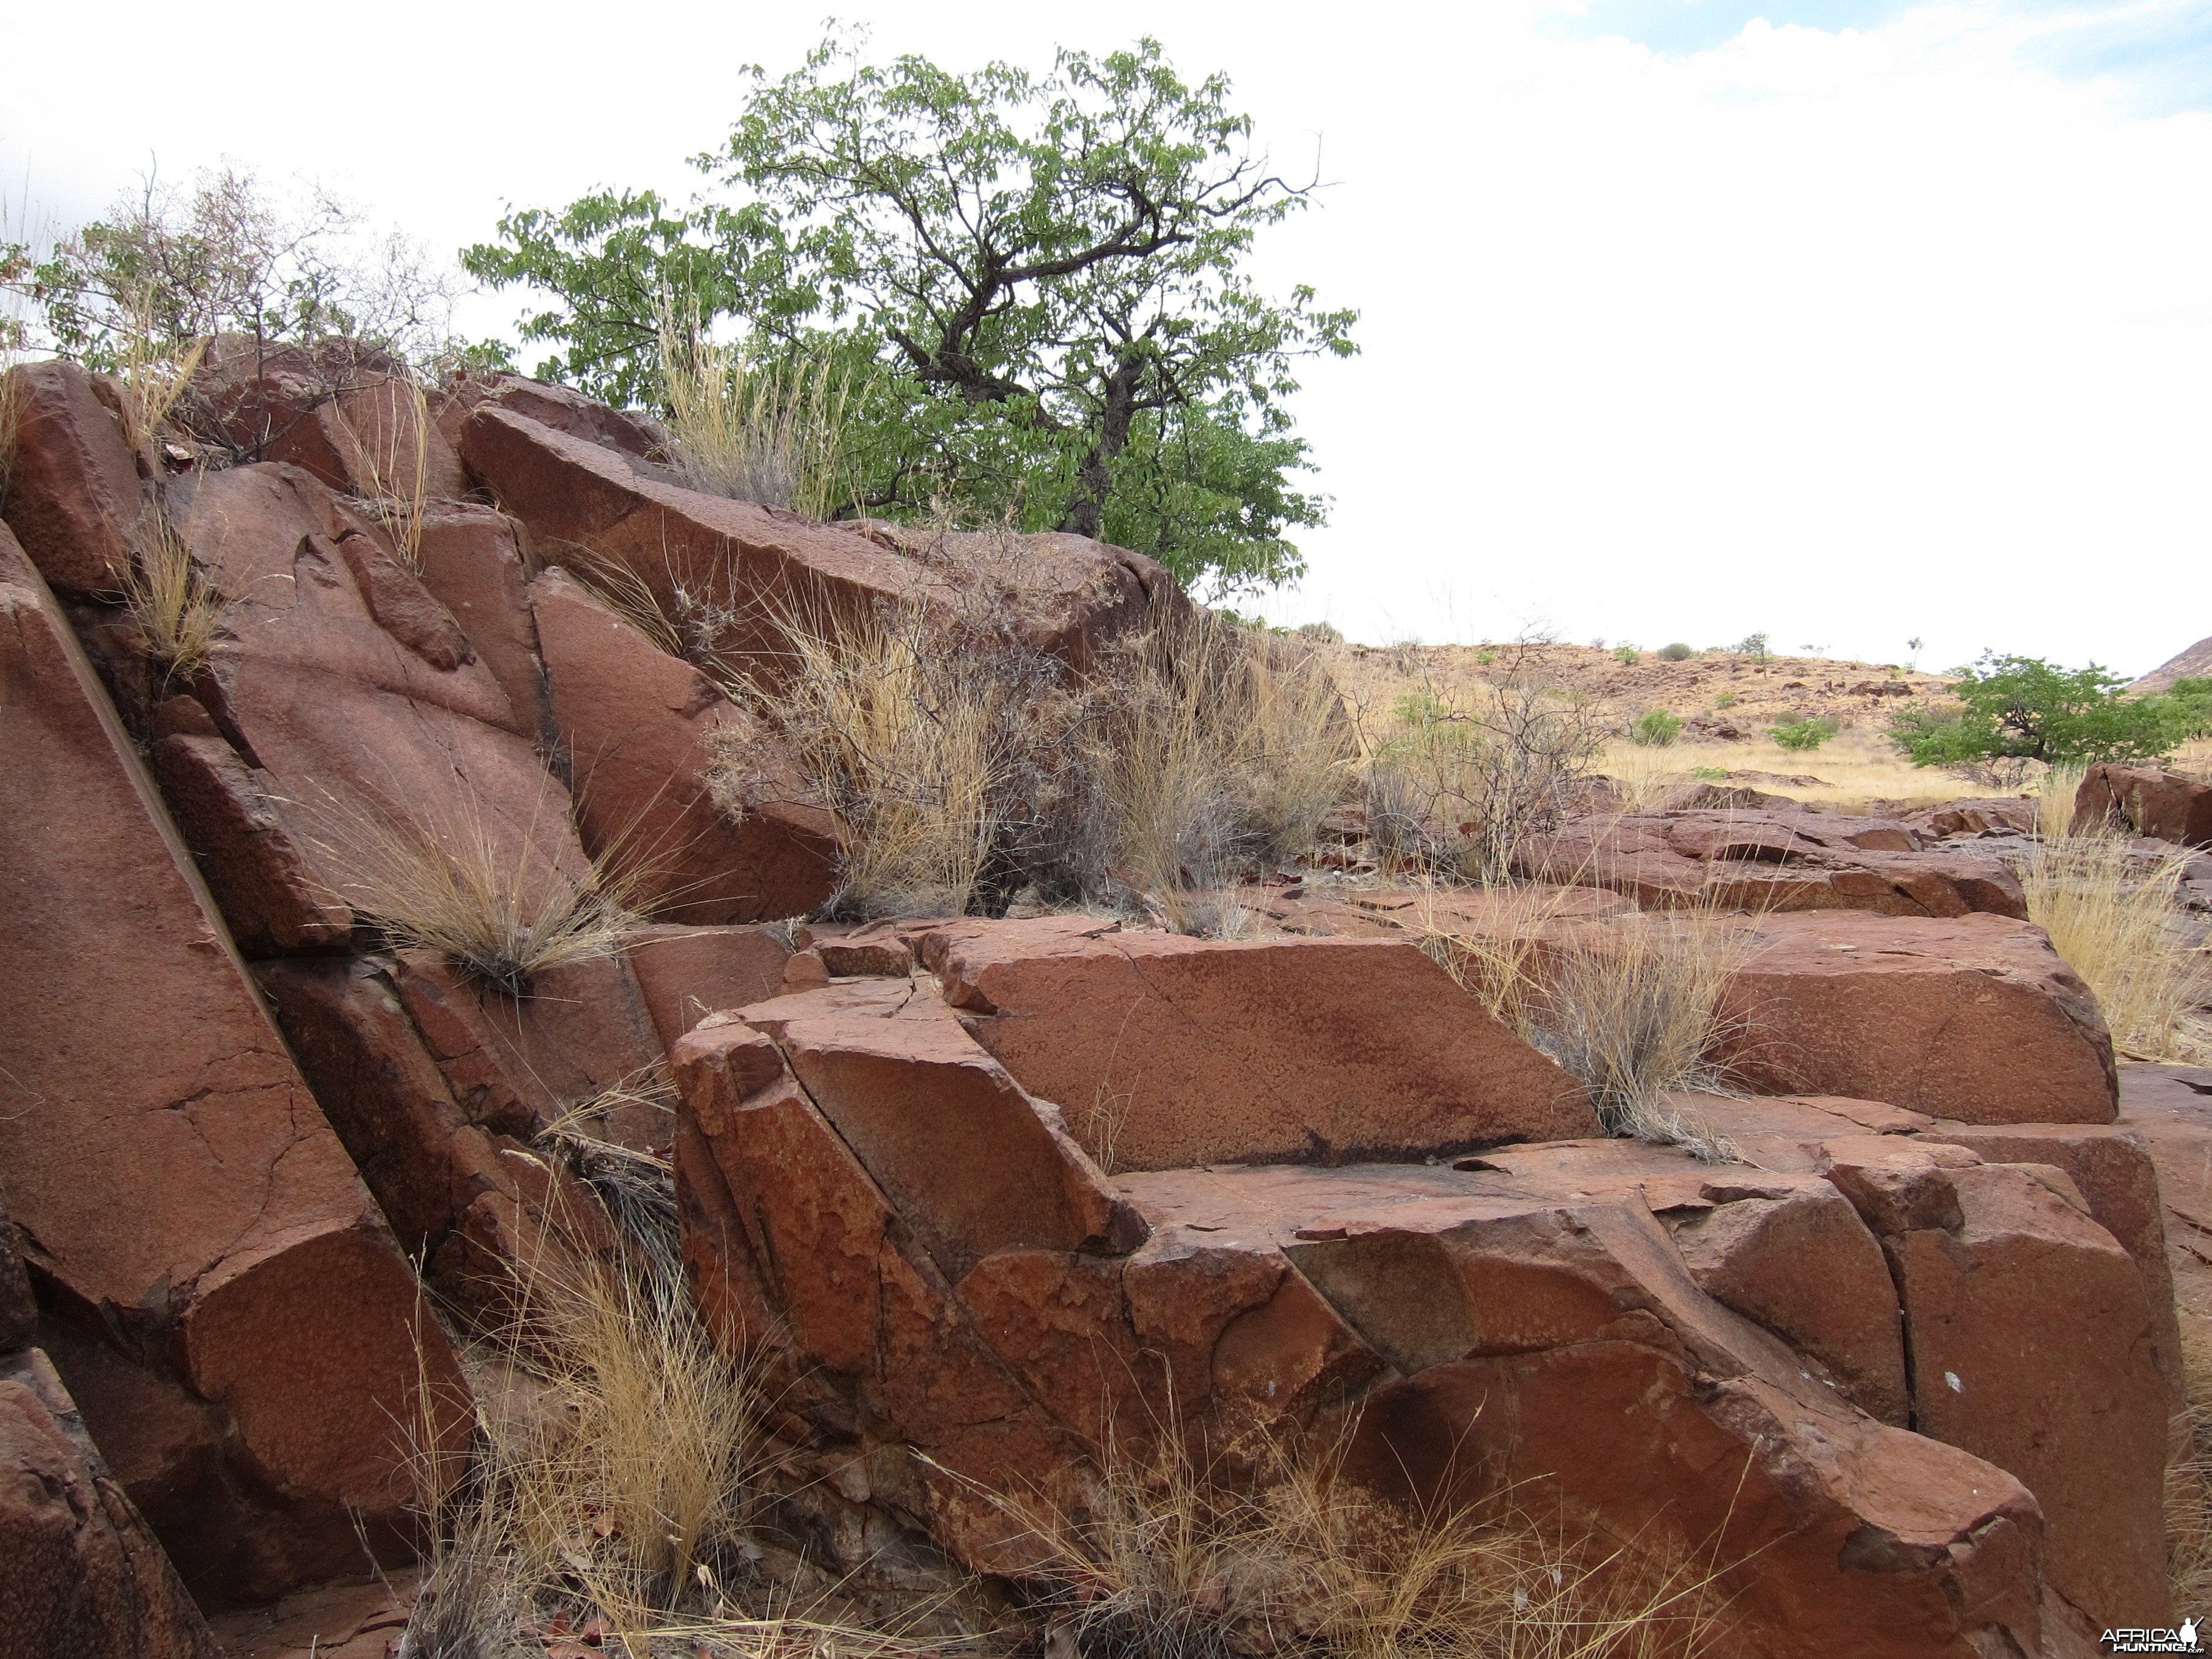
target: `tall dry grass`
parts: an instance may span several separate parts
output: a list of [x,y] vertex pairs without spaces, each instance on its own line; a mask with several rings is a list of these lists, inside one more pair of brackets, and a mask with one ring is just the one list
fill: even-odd
[[527,995],[536,977],[566,964],[619,952],[641,908],[637,898],[649,875],[626,863],[621,846],[612,847],[578,873],[559,868],[537,841],[536,814],[553,810],[542,790],[529,823],[501,829],[472,793],[410,806],[331,794],[295,804],[307,823],[307,840],[333,874],[333,886],[358,917],[396,945],[424,949],[511,997]]
[[427,509],[429,415],[426,392],[416,375],[402,367],[380,382],[355,392],[356,399],[374,401],[368,421],[358,424],[344,414],[344,398],[338,400],[339,422],[345,434],[364,502],[386,529],[398,557],[409,570],[421,574],[421,539]]
[[1353,790],[1356,741],[1328,675],[1310,651],[1272,641],[1199,611],[1187,619],[1167,622],[1115,656],[1098,694],[1103,706],[1085,757],[1099,806],[1103,872],[1156,908],[1179,930],[1218,933],[1236,922],[1222,910],[1218,892],[1241,875],[1292,858],[1311,845],[1320,819]]
[[2019,867],[2030,919],[2049,933],[2053,946],[2094,993],[2111,1029],[2116,1049],[2129,1058],[2187,1064],[2212,1063],[2212,1029],[2206,1014],[2212,1006],[2212,951],[2191,942],[2176,902],[2191,854],[2182,847],[2155,854],[2139,853],[2131,839],[2105,829],[2042,838]]
[[2186,1403],[2177,1429],[2186,1450],[2168,1465],[2165,1500],[2168,1582],[2175,1609],[2186,1613],[2212,1606],[2212,1336],[2185,1312],[2182,1347]]
[[1418,1507],[1385,1502],[1344,1478],[1334,1449],[1305,1444],[1269,1449],[1258,1480],[1219,1480],[1172,1433],[1141,1458],[1109,1449],[1082,1511],[1041,1501],[1000,1503],[1046,1562],[1031,1612],[1048,1622],[1046,1653],[1107,1654],[1127,1659],[1229,1659],[1229,1656],[1291,1651],[1317,1659],[1683,1659],[1705,1651],[1722,1632],[1725,1605],[1709,1573],[1685,1556],[1620,1548],[1572,1550],[1508,1511],[1470,1506]]
[[677,470],[690,486],[710,493],[791,509],[825,520],[844,502],[843,431],[853,382],[824,351],[764,364],[738,347],[715,343],[705,336],[696,313],[685,318],[664,300],[659,328],[660,369]]
[[116,573],[124,607],[145,635],[147,653],[161,669],[164,679],[190,679],[207,661],[224,629],[228,602],[193,560],[188,545],[162,512],[148,511],[135,538],[130,565]]
[[1686,1147],[1700,1156],[1723,1159],[1733,1153],[1680,1099],[1683,1094],[1727,1091],[1725,1075],[1716,1058],[1745,1024],[1728,1006],[1728,991],[1759,947],[1749,919],[1709,904],[1587,921],[1564,920],[1559,912],[1573,889],[1530,886],[1484,889],[1487,921],[1479,930],[1447,920],[1433,902],[1418,910],[1415,933],[1424,946],[1483,1007],[1587,1085],[1601,1123],[1610,1133]]

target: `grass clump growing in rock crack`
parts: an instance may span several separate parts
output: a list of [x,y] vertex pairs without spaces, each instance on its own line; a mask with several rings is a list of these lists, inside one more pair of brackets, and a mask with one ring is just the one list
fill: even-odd
[[227,604],[219,590],[199,569],[184,538],[159,510],[149,511],[137,536],[130,564],[116,574],[125,609],[143,634],[148,654],[161,669],[164,679],[190,680],[207,661],[224,628]]
[[1498,1507],[1393,1503],[1346,1479],[1334,1449],[1299,1443],[1261,1449],[1257,1478],[1220,1479],[1173,1433],[1141,1455],[1109,1446],[1082,1506],[998,1499],[1047,1564],[1030,1582],[1029,1613],[1047,1625],[1045,1652],[1126,1659],[1230,1659],[1230,1656],[1290,1651],[1315,1659],[1680,1659],[1705,1652],[1723,1631],[1723,1598],[1686,1553],[1626,1548],[1572,1549]]
[[659,365],[675,469],[687,485],[708,493],[794,510],[823,520],[838,507],[844,479],[843,435],[853,380],[827,354],[800,355],[781,362],[762,362],[741,349],[707,338],[696,314],[683,318],[664,300],[659,322]]

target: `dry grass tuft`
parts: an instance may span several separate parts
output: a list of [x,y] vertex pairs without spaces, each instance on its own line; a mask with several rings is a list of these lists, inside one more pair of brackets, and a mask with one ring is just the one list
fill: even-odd
[[826,353],[763,367],[740,349],[705,339],[696,316],[681,319],[665,304],[660,320],[661,375],[676,450],[671,459],[687,485],[708,493],[796,510],[815,519],[827,519],[840,505],[843,477],[842,433],[852,384]]
[[[2125,835],[2093,827],[2069,833],[2042,839],[2019,869],[2031,920],[2049,933],[2054,948],[2091,988],[2104,1012],[2116,1048],[2128,1058],[2187,1064],[2212,1062],[2212,1031],[2205,1014],[2212,1001],[2212,951],[2190,942],[2176,903],[2191,854],[2185,848],[2142,854]],[[2046,805],[2063,794],[2070,809],[2070,793],[2057,789],[2045,797]]]
[[124,605],[145,635],[149,654],[161,666],[165,678],[190,679],[206,662],[224,628],[227,605],[222,594],[198,568],[185,540],[159,510],[149,512],[138,533],[131,565],[118,574]]
[[2178,1428],[2186,1436],[2187,1453],[2168,1465],[2165,1504],[2168,1580],[2175,1608],[2187,1612],[2212,1604],[2212,1335],[2185,1319],[2182,1347],[2187,1404]]
[[1352,791],[1356,740],[1327,672],[1312,653],[1222,623],[1201,611],[1188,620],[1164,624],[1119,654],[1102,696],[1105,707],[1085,757],[1103,811],[1104,866],[1110,878],[1155,907],[1180,931],[1232,934],[1246,923],[1218,894],[1239,874],[1295,857],[1310,847],[1320,819]]
[[429,414],[425,390],[415,375],[403,368],[355,395],[376,404],[366,433],[344,416],[341,399],[339,420],[350,445],[355,471],[363,483],[363,502],[386,529],[399,559],[410,571],[421,574],[421,544],[427,503]]
[[1759,947],[1747,919],[1705,907],[1625,915],[1600,922],[1561,922],[1557,915],[1571,889],[1495,888],[1486,890],[1497,919],[1480,933],[1438,924],[1432,908],[1419,926],[1422,944],[1487,1010],[1587,1084],[1601,1123],[1614,1134],[1686,1147],[1704,1158],[1730,1159],[1733,1149],[1685,1112],[1679,1094],[1724,1091],[1724,1075],[1715,1058],[1745,1023],[1725,1009],[1728,989]]
[[333,884],[360,919],[379,929],[395,945],[425,949],[511,997],[526,995],[536,976],[571,963],[616,954],[636,920],[644,873],[623,868],[616,848],[576,875],[556,867],[534,838],[535,823],[501,836],[472,794],[444,809],[415,810],[329,796],[301,805],[311,825],[307,839],[339,873]]
[[1160,1449],[1140,1460],[1109,1450],[1083,1514],[1047,1503],[1001,1503],[1047,1561],[1035,1611],[1050,1621],[1045,1650],[1126,1659],[1209,1659],[1288,1650],[1322,1659],[1655,1659],[1703,1653],[1720,1632],[1723,1605],[1709,1574],[1684,1561],[1619,1548],[1568,1550],[1512,1516],[1473,1506],[1424,1509],[1384,1502],[1340,1476],[1340,1457],[1309,1448],[1268,1454],[1257,1482],[1216,1480],[1171,1434]]

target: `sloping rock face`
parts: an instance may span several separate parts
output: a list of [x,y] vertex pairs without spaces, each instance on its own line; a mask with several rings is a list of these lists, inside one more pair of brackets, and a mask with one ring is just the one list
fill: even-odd
[[1583,1085],[1491,1018],[1415,945],[1384,940],[1304,939],[1222,943],[1161,933],[1125,933],[1084,917],[1004,924],[952,924],[924,937],[921,953],[978,1039],[1031,1094],[1057,1103],[1091,1154],[1116,1170],[1172,1168],[1224,1159],[1346,1163],[1378,1157],[1443,1155],[1506,1141],[1599,1133]]
[[2039,927],[1982,913],[1942,921],[1825,912],[1761,917],[1753,927],[1758,951],[1735,975],[1723,1009],[1736,1027],[1722,1045],[1730,1073],[1754,1093],[1820,1093],[1879,1101],[1970,1123],[2109,1122],[2117,1113],[2117,1083],[2109,1030],[2089,989],[2057,955]]
[[761,746],[753,722],[692,665],[663,652],[566,574],[556,568],[532,583],[530,597],[550,684],[555,726],[575,777],[580,827],[593,854],[633,869],[653,914],[676,923],[723,925],[805,915],[824,903],[836,889],[837,824],[827,809],[805,804],[805,790],[788,767],[774,798],[735,817],[714,799],[707,777],[726,745]]
[[70,1655],[75,1659],[221,1659],[217,1645],[167,1557],[86,1434],[74,1404],[45,1354],[34,1349],[0,1358],[0,1652],[14,1655]]
[[1632,896],[1646,909],[1705,905],[1765,913],[1848,909],[1893,916],[1956,917],[1979,911],[2025,920],[2027,905],[2017,878],[2001,861],[1925,853],[1919,832],[1902,823],[1806,811],[1777,811],[1725,810],[1572,819],[1553,836],[1535,840],[1516,859],[1516,868],[1532,878],[1608,887]]
[[[1355,1423],[1351,1468],[1373,1485],[1464,1497],[1507,1482],[1620,1537],[1654,1527],[1719,1545],[1746,1653],[1972,1654],[2042,1650],[2042,1516],[2027,1487],[1969,1452],[1876,1420],[1912,1410],[1897,1297],[1879,1242],[1825,1176],[1713,1170],[1679,1152],[1611,1141],[1521,1146],[1444,1164],[1224,1165],[1103,1176],[1047,1105],[961,1030],[959,975],[945,971],[948,1004],[926,980],[846,980],[704,1021],[678,1042],[679,1195],[701,1306],[727,1341],[770,1356],[849,1504],[925,1526],[971,1565],[1018,1574],[1034,1549],[982,1496],[1038,1488],[1063,1492],[1083,1458],[1182,1425],[1284,1433]],[[1826,1285],[1802,1291],[1789,1281],[1805,1249],[1822,1251]]]
[[2150,695],[2167,691],[2176,680],[2185,678],[2212,676],[2212,637],[2197,641],[2126,688],[2136,695]]
[[2139,836],[2197,848],[2212,848],[2212,785],[2154,768],[2134,768],[2100,763],[2090,768],[2075,795],[2075,821],[2077,825],[2123,825]]
[[56,589],[74,598],[114,592],[131,562],[136,539],[149,511],[148,495],[120,419],[96,393],[94,380],[75,364],[59,361],[20,366],[7,372],[18,410],[6,491],[6,520],[30,557]]
[[11,538],[0,538],[0,696],[9,738],[9,765],[0,770],[0,949],[10,988],[0,1000],[0,1043],[16,1109],[0,1111],[0,1161],[9,1170],[9,1206],[50,1306],[180,1385],[220,1428],[223,1451],[210,1477],[256,1497],[264,1527],[228,1537],[193,1586],[211,1598],[264,1595],[359,1559],[350,1510],[385,1534],[404,1531],[407,1492],[398,1445],[362,1425],[416,1421],[418,1359],[441,1390],[433,1415],[458,1431],[459,1373],[434,1326],[419,1328],[414,1277],[261,1006],[212,905],[64,620]]

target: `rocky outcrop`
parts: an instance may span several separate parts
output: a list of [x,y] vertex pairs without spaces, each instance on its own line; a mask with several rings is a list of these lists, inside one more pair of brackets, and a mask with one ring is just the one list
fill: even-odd
[[7,372],[16,410],[6,480],[5,517],[23,550],[54,588],[75,599],[111,593],[119,590],[149,512],[148,496],[120,417],[96,392],[94,380],[73,362],[56,361],[19,366]]
[[2212,848],[2212,784],[2154,768],[2122,766],[2100,763],[2090,768],[2076,793],[2074,822],[2077,827],[2118,825],[2138,836],[2195,848]]
[[[669,921],[707,925],[751,922],[808,914],[827,901],[836,888],[837,824],[825,807],[807,804],[808,791],[752,720],[690,663],[664,652],[565,573],[554,568],[532,582],[529,595],[550,681],[556,731],[568,757],[576,790],[580,825],[592,854],[625,871],[641,908]],[[708,775],[730,750],[743,748],[750,768],[781,775],[766,788],[768,798],[742,810],[717,803]]]
[[2110,1122],[2118,1108],[2111,1037],[2094,997],[2033,925],[1984,913],[1942,921],[1819,912],[1764,916],[1750,927],[1756,951],[1735,974],[1722,1007],[1733,1026],[1720,1054],[1732,1074],[1753,1093],[1817,1093],[1875,1100],[1969,1123]]
[[2127,691],[2138,696],[2166,692],[2176,680],[2186,678],[2212,677],[2212,638],[2206,638],[2185,649],[2127,687]]
[[[59,611],[10,538],[0,535],[0,706],[7,709],[9,763],[0,770],[0,958],[7,961],[10,989],[0,1000],[0,1048],[8,1053],[0,1139],[10,1212],[49,1304],[205,1404],[222,1430],[222,1470],[285,1520],[260,1539],[234,1538],[234,1557],[193,1585],[207,1596],[262,1595],[359,1559],[353,1516],[386,1535],[404,1530],[407,1492],[399,1446],[362,1425],[415,1421],[421,1375],[459,1395],[459,1374],[434,1327],[421,1325],[414,1277],[256,997],[222,922]],[[458,1431],[453,1396],[431,1401],[438,1422]]]
[[1702,906],[1763,913],[1856,909],[1888,916],[1955,917],[1979,911],[2025,920],[2026,902],[2016,877],[1999,861],[1924,853],[1919,833],[1901,823],[1805,811],[1729,810],[1571,819],[1553,835],[1534,839],[1516,859],[1516,869],[1534,878],[1612,888],[1631,896],[1646,909]]
[[951,924],[923,937],[922,955],[978,1039],[1031,1094],[1058,1104],[1085,1150],[1115,1170],[1172,1168],[1223,1160],[1333,1163],[1447,1154],[1506,1141],[1598,1133],[1583,1085],[1494,1019],[1411,942],[1316,938],[1221,943],[1162,933],[1130,933],[1080,917],[1006,924]]

